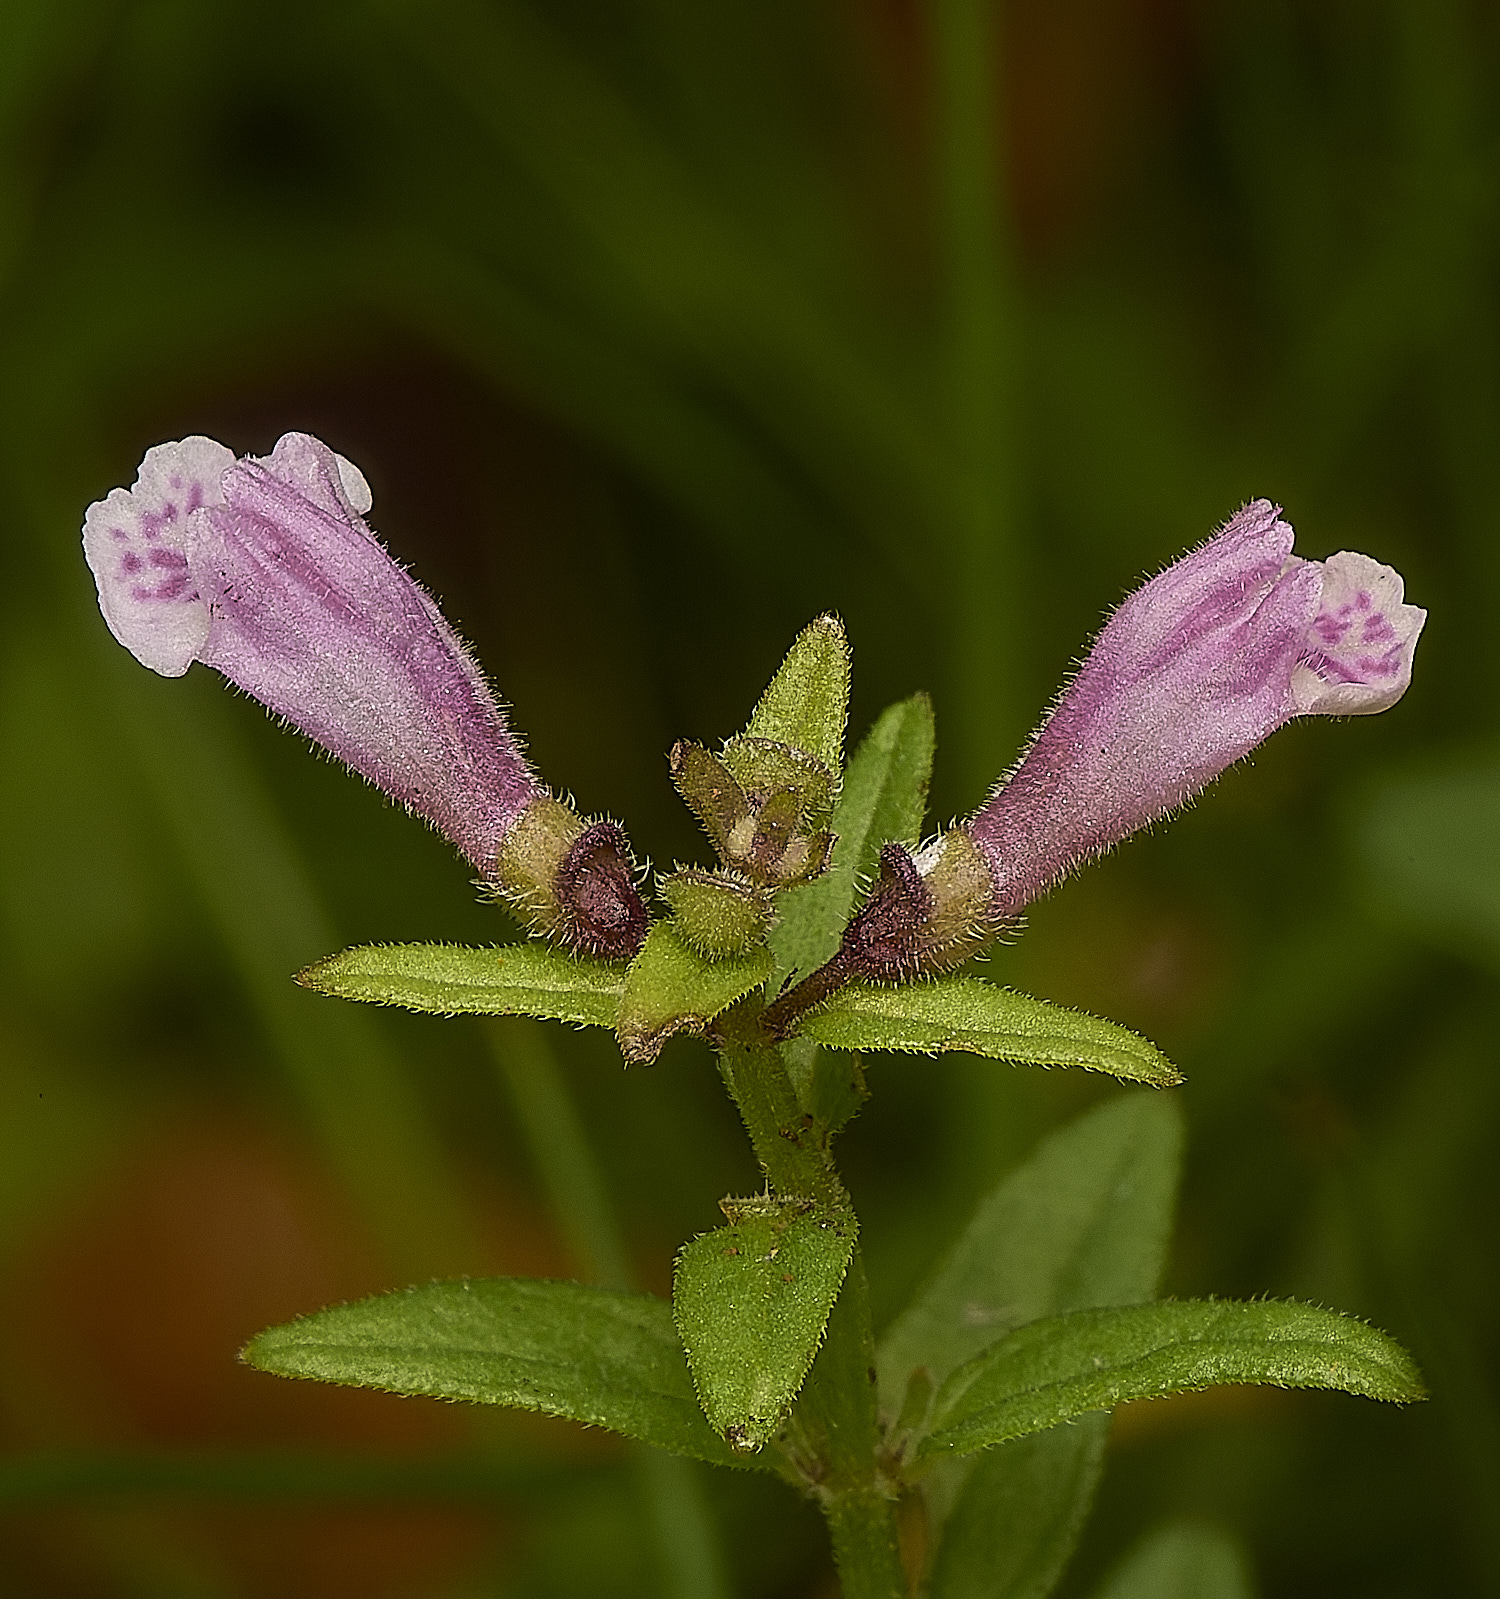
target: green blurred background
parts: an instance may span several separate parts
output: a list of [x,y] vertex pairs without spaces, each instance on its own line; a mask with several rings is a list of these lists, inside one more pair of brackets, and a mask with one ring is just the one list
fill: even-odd
[[[1121,1412],[1097,1514],[1062,1592],[1075,1599],[1161,1517],[1205,1516],[1244,1542],[1265,1596],[1484,1595],[1500,1591],[1500,1314],[1495,1267],[1500,778],[1494,609],[1500,585],[1500,12],[1472,0],[934,0],[153,0],[5,0],[0,18],[0,1228],[0,1596],[624,1596],[668,1592],[638,1470],[609,1438],[560,1424],[276,1381],[233,1362],[249,1333],[304,1309],[435,1274],[577,1270],[519,1129],[516,1062],[556,1049],[648,1285],[665,1290],[674,1248],[754,1180],[747,1146],[702,1049],[685,1040],[630,1075],[601,1036],[359,1011],[294,989],[289,972],[346,942],[512,937],[448,848],[198,668],[180,683],[152,678],[106,635],[77,544],[83,506],[131,478],[145,446],[198,431],[260,454],[287,428],[309,429],[360,464],[375,487],[374,524],[475,644],[549,781],[619,816],[658,866],[704,854],[665,779],[670,741],[731,733],[801,623],[836,608],[855,644],[854,731],[916,687],[938,703],[935,821],[971,808],[1012,755],[1107,605],[1254,494],[1282,501],[1308,557],[1351,546],[1397,566],[1432,617],[1405,702],[1380,719],[1293,726],[1182,817],[1055,893],[989,975],[1138,1027],[1185,1067],[1190,1153],[1171,1292],[1296,1295],[1370,1317],[1414,1349],[1435,1398],[1405,1413],[1342,1397],[1236,1389]],[[874,1100],[843,1140],[880,1317],[894,1312],[977,1196],[1044,1131],[1118,1089],[1105,1081],[952,1058],[873,1060]],[[701,1483],[738,1599],[833,1592],[817,1518],[774,1483],[703,1470]]]

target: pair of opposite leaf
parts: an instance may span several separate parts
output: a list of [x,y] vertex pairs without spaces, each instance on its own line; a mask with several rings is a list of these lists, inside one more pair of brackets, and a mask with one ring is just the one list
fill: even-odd
[[[144,664],[169,677],[202,660],[445,835],[534,933],[606,962],[633,959],[651,927],[624,830],[609,820],[586,820],[551,795],[534,772],[478,664],[427,593],[390,557],[364,521],[372,496],[361,472],[314,437],[289,432],[266,458],[242,457],[202,436],[149,449],[131,490],[117,489],[87,510],[83,544],[110,630]],[[1401,576],[1366,556],[1343,551],[1320,563],[1292,555],[1293,531],[1269,501],[1254,500],[1212,537],[1139,587],[1115,610],[1023,756],[974,815],[916,851],[890,842],[880,851],[880,878],[831,960],[769,1006],[766,1025],[781,1034],[847,979],[902,981],[953,967],[1074,867],[1179,806],[1295,716],[1378,713],[1405,692],[1425,611],[1404,603]],[[664,896],[680,919],[692,919],[694,896],[742,901],[745,916],[725,934],[725,951],[764,935],[774,891],[816,875],[826,864],[838,753],[756,737],[756,724],[717,755],[688,743],[673,750],[673,774],[722,858],[718,872],[684,871],[664,881]],[[832,619],[821,625],[845,647]]]

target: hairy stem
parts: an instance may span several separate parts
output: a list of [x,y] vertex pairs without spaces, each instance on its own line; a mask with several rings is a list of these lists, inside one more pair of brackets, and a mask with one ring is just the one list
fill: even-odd
[[899,1552],[894,1502],[873,1489],[861,1492],[851,1491],[824,1505],[830,1530],[843,1599],[906,1599],[909,1591]]
[[829,1526],[844,1599],[906,1599],[907,1585],[900,1557],[895,1504],[878,1472],[877,1457],[880,1435],[877,1421],[873,1338],[862,1255],[856,1250],[844,1287],[830,1317],[824,1342],[794,1412],[788,1450],[813,1488]]
[[841,948],[834,956],[781,996],[762,1013],[761,1025],[771,1038],[781,1040],[787,1037],[798,1020],[851,980],[857,974],[847,952]]
[[827,1133],[802,1108],[780,1050],[758,1042],[729,1039],[722,1046],[718,1062],[727,1088],[739,1109],[770,1188],[780,1197],[802,1197],[828,1209],[848,1210],[848,1200],[829,1154]]
[[[879,1433],[875,1387],[874,1347],[863,1260],[856,1248],[845,1281],[829,1317],[823,1341],[778,1447],[794,1474],[818,1501],[829,1524],[845,1599],[905,1599],[907,1588],[901,1563],[894,1501],[887,1493],[878,1468]],[[830,1155],[828,1130],[802,1111],[781,1050],[753,1040],[727,1040],[720,1054],[721,1072],[745,1122],[770,1188],[780,1197],[803,1196],[823,1208],[853,1214]]]

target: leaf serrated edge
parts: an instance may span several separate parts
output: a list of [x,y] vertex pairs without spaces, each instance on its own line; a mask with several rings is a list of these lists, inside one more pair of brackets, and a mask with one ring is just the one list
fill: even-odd
[[[1430,1396],[1414,1359],[1398,1341],[1366,1318],[1312,1302],[1261,1294],[1245,1300],[1209,1294],[1193,1301],[1169,1297],[1141,1302],[1141,1306],[1096,1307],[1103,1310],[1201,1304],[1248,1306],[1253,1305],[1275,1305],[1317,1312],[1347,1324],[1360,1326],[1377,1336],[1397,1358],[1395,1365],[1409,1391],[1393,1396],[1379,1395],[1330,1383],[1279,1381],[1271,1377],[1238,1378],[1186,1384],[1161,1394],[1120,1401],[1116,1404],[1153,1403],[1187,1393],[1201,1393],[1220,1386],[1272,1387],[1287,1392],[1298,1390],[1340,1392],[1381,1403],[1401,1405],[1426,1401]],[[944,1459],[996,1446],[987,1445],[961,1450],[940,1443],[930,1448],[931,1440],[942,1437],[943,1427],[930,1427],[915,1441],[915,1465],[925,1466]],[[1314,1340],[1302,1335],[1296,1338],[1259,1340],[1262,1347],[1279,1343],[1314,1345]],[[1118,1369],[1125,1371],[1171,1346],[1163,1344]],[[1100,1404],[1075,1412],[1075,1416],[1113,1409],[1117,1406]],[[1000,1343],[1006,1337],[1036,1323],[1023,1323],[1003,1334]],[[1011,1436],[1029,1436],[1031,1432],[1051,1430],[1045,1426]],[[930,1418],[936,1417],[939,1394],[935,1395]],[[964,1364],[974,1364],[983,1358],[983,1351]],[[1089,1312],[1063,1312],[1064,1317]],[[1066,1425],[1070,1417],[1050,1425]],[[1059,1385],[1052,1382],[1032,1391]]]

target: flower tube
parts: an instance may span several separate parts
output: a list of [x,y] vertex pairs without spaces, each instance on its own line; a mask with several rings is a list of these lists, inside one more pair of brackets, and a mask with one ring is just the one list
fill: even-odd
[[960,965],[1029,903],[1077,866],[1183,804],[1289,720],[1299,716],[1372,714],[1393,706],[1410,682],[1414,650],[1427,613],[1404,603],[1401,576],[1364,555],[1344,552],[1317,563],[1292,556],[1293,531],[1270,501],[1258,500],[1241,509],[1215,536],[1150,580],[1119,605],[1020,761],[975,816],[914,852],[892,842],[881,851],[877,883],[830,961],[773,1006],[772,1025],[781,1029],[850,978],[897,983]]
[[1374,714],[1395,704],[1410,682],[1414,652],[1427,612],[1404,603],[1401,576],[1364,555],[1344,551],[1320,563],[1292,556],[1293,530],[1269,501],[1256,500],[1237,513],[1217,535],[1152,578],[1118,606],[1019,763],[967,825],[966,832],[987,858],[995,887],[989,914],[997,920],[1012,916],[1073,868],[1180,806],[1287,722],[1298,716]]
[[442,833],[519,907],[531,927],[586,953],[618,957],[635,953],[646,926],[623,834],[612,822],[586,823],[546,794],[472,655],[425,591],[394,561],[365,524],[371,493],[359,470],[308,434],[288,433],[266,459],[239,459],[217,442],[199,436],[148,450],[132,490],[117,489],[85,514],[84,549],[98,586],[101,608],[114,635],[146,665],[165,676],[181,676],[195,659],[215,669]]

